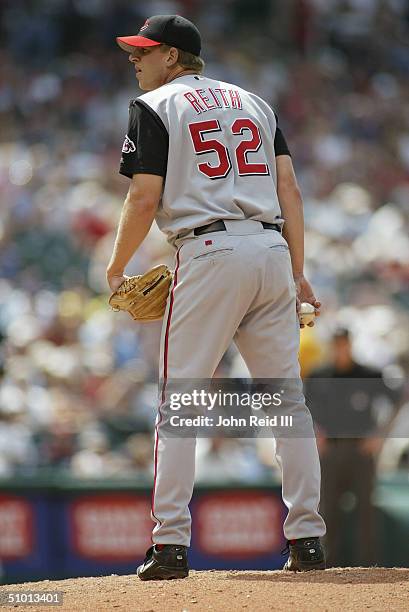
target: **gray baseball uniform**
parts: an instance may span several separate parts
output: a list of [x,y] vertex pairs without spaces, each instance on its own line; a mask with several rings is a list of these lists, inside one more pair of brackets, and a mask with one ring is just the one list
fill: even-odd
[[[193,490],[195,463],[195,438],[169,438],[160,432],[169,407],[166,386],[170,379],[210,379],[230,343],[235,342],[254,378],[290,378],[300,380],[298,358],[299,326],[295,305],[296,296],[288,245],[279,230],[283,223],[276,188],[276,154],[289,154],[283,137],[277,130],[276,117],[268,105],[258,97],[234,85],[195,75],[179,77],[131,102],[128,134],[125,139],[120,171],[130,177],[136,173],[158,174],[165,177],[163,194],[156,218],[159,226],[177,250],[174,279],[163,323],[160,360],[161,400],[156,423],[155,450],[155,473],[151,515],[156,523],[153,533],[154,543],[189,545],[191,524],[188,506]],[[301,388],[288,410],[304,426],[305,438],[280,437],[276,439],[276,456],[282,471],[282,493],[288,512],[284,527],[285,538],[292,539],[325,535],[325,525],[318,511],[320,486],[320,467],[310,413],[306,407]],[[223,220],[222,230],[202,234],[198,228]]]

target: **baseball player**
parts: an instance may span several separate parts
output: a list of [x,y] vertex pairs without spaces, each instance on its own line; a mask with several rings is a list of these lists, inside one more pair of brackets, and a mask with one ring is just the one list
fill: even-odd
[[[311,302],[318,313],[320,305],[303,274],[303,209],[288,147],[278,125],[275,114],[264,100],[238,86],[204,77],[200,33],[193,23],[175,14],[149,17],[137,35],[117,38],[118,45],[128,53],[143,95],[130,102],[128,131],[123,146],[119,172],[131,179],[107,273],[109,287],[114,291],[123,283],[125,267],[146,236],[154,219],[176,250],[174,277],[163,322],[160,357],[161,402],[156,422],[154,483],[152,496],[153,544],[136,573],[143,580],[181,578],[188,576],[187,549],[190,545],[191,521],[188,507],[193,491],[195,464],[195,439],[164,436],[162,427],[168,407],[165,384],[172,379],[211,379],[225,351],[234,340],[253,378],[278,378],[299,379],[299,323],[296,302]],[[325,559],[319,538],[325,534],[325,524],[319,513],[320,466],[310,413],[301,392],[291,407],[291,413],[305,424],[306,438],[276,438],[276,456],[282,471],[282,496],[288,510],[283,532],[288,541],[289,555],[285,570],[325,569]]]

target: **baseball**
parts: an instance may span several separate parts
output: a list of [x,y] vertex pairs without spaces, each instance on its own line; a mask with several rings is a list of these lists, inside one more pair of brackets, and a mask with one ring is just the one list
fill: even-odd
[[306,325],[307,325],[313,321],[314,321],[315,317],[315,308],[312,304],[303,302],[305,303],[301,303],[299,314],[300,323]]

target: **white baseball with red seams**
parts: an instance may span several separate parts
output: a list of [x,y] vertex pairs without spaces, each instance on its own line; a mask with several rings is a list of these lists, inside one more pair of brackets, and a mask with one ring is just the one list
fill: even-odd
[[311,304],[306,302],[302,302],[300,306],[299,315],[300,324],[307,325],[315,320],[315,307]]

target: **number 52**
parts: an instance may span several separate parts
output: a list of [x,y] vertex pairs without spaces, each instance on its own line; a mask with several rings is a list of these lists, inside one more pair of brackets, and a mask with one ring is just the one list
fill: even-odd
[[[214,167],[207,162],[198,163],[198,168],[201,173],[211,179],[226,178],[232,168],[232,164],[230,154],[228,149],[222,141],[214,138],[204,139],[205,135],[211,133],[222,133],[222,129],[218,120],[212,119],[210,120],[192,123],[188,125],[194,148],[197,155],[201,155],[211,152],[217,152],[219,164]],[[258,126],[250,118],[237,118],[230,128],[233,135],[243,135],[246,130],[250,132],[252,138],[248,140],[242,140],[235,149],[235,156],[237,164],[238,172],[240,176],[260,175],[269,175],[270,173],[268,165],[264,163],[249,163],[246,155],[250,152],[257,152],[263,144]]]

